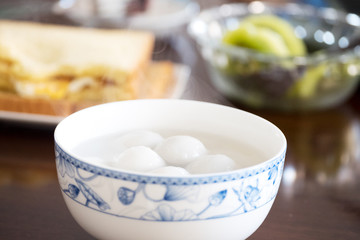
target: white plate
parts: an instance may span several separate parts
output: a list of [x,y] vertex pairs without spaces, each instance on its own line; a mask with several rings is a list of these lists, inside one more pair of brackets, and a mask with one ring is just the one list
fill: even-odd
[[165,35],[173,33],[174,29],[186,24],[193,17],[199,13],[200,8],[197,2],[189,0],[149,0],[145,10],[134,15],[126,16],[126,8],[131,1],[93,0],[95,1],[81,0],[59,0],[54,5],[52,9],[55,14],[62,15],[70,19],[76,23],[84,26],[97,27],[107,26],[114,27],[122,27],[147,30],[151,31],[158,35]]
[[[4,111],[0,110],[0,119],[4,120],[21,122],[26,123],[38,124],[47,125],[56,125],[65,117],[36,114],[24,113],[16,112]],[[188,66],[181,64],[175,64],[174,78],[176,83],[172,89],[169,92],[166,98],[181,98],[182,95],[186,87],[188,80],[190,76],[190,69]]]

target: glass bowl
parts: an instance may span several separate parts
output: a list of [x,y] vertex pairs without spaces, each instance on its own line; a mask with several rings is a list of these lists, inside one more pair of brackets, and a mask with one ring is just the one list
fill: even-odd
[[[287,111],[297,111],[321,109],[333,107],[344,102],[355,91],[358,84],[358,76],[360,72],[360,45],[355,44],[360,38],[360,16],[329,8],[317,8],[307,5],[290,3],[280,5],[258,2],[247,3],[224,4],[218,7],[204,10],[189,24],[188,31],[198,44],[201,54],[207,65],[212,82],[217,89],[231,100],[255,108],[273,109]],[[303,40],[308,52],[306,56],[282,57],[262,53],[246,48],[224,44],[222,38],[227,31],[236,29],[243,18],[257,14],[271,14],[276,15],[284,19],[294,27],[295,34]]]

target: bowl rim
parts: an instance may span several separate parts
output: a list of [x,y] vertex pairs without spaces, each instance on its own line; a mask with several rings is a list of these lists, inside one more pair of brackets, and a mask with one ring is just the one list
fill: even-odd
[[[137,182],[159,184],[182,185],[205,184],[234,181],[260,174],[276,166],[281,166],[285,159],[287,147],[287,141],[283,132],[274,124],[266,119],[252,113],[236,108],[219,104],[194,100],[176,99],[142,99],[140,100],[130,100],[107,103],[102,104],[86,108],[70,115],[61,121],[56,127],[54,133],[54,139],[56,163],[56,167],[58,168],[59,161],[64,161],[76,167],[91,173],[111,178]],[[183,176],[157,175],[150,173],[146,173],[119,169],[98,164],[93,164],[81,159],[79,156],[73,155],[65,150],[57,137],[60,127],[69,117],[73,117],[85,111],[89,111],[89,109],[101,108],[106,105],[126,104],[128,102],[134,102],[132,101],[163,102],[181,102],[185,104],[200,104],[211,105],[219,108],[230,109],[241,112],[241,113],[259,120],[271,126],[277,133],[283,142],[280,149],[271,157],[259,163],[246,167],[224,172],[201,174],[194,174]]]
[[[218,41],[203,37],[194,31],[194,25],[201,20],[203,22],[213,14],[219,15],[218,19],[224,17],[223,15],[229,15],[227,17],[232,14],[236,15],[240,8],[245,12],[253,4],[262,4],[264,9],[283,9],[283,10],[295,8],[298,10],[301,9],[304,16],[313,16],[317,15],[324,19],[329,19],[329,13],[335,14],[337,21],[340,20],[350,26],[360,30],[360,15],[331,7],[316,7],[309,4],[301,3],[285,3],[267,2],[253,1],[247,3],[243,2],[237,3],[226,3],[219,6],[204,9],[194,18],[191,21],[188,25],[187,30],[188,34],[201,46],[207,45],[213,48],[221,50],[233,56],[242,56],[245,52],[250,53],[255,57],[265,62],[280,61],[292,61],[301,65],[311,64],[333,58],[340,58],[347,55],[360,57],[360,51],[354,51],[354,47],[359,47],[360,45],[338,52],[325,51],[327,49],[322,49],[313,53],[308,54],[305,56],[291,56],[283,57],[259,52],[251,49],[238,46],[234,46],[227,44],[223,44]],[[358,19],[357,23],[351,24],[345,19],[349,16],[352,16]],[[222,9],[228,10],[232,8],[233,13],[225,13]],[[263,14],[261,12],[254,14]],[[295,15],[296,13],[291,14]]]

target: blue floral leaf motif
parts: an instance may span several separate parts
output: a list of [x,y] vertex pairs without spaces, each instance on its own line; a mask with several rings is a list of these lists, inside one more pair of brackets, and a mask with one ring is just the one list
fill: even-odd
[[275,166],[269,170],[268,175],[268,180],[271,181],[271,180],[273,181],[272,184],[274,185],[276,181],[277,177],[278,170],[278,166]]
[[210,196],[208,200],[209,202],[209,204],[202,210],[195,215],[199,216],[202,215],[204,213],[211,207],[215,207],[220,205],[226,197],[227,193],[227,189],[225,189],[223,190],[218,192]]
[[197,219],[197,216],[192,210],[188,209],[184,209],[186,210],[178,211],[176,212],[174,218],[175,221],[185,221]]
[[63,164],[64,159],[62,158],[60,154],[56,157],[57,168],[61,176],[64,177],[65,175],[65,171],[64,162]]
[[75,171],[72,164],[65,160],[64,161],[65,171],[68,176],[72,178],[76,177],[75,176]]
[[71,198],[75,199],[78,195],[80,191],[78,187],[72,184],[70,184],[69,183],[68,188],[66,191]]
[[100,210],[104,211],[111,208],[110,207],[98,194],[97,194],[86,184],[81,181],[82,180],[76,179],[75,180],[76,182],[79,187],[80,190],[87,200],[85,204],[87,206],[91,203],[95,204]]
[[172,221],[174,220],[174,216],[176,212],[174,208],[173,208],[167,204],[162,204],[157,207],[157,211],[158,211],[161,218],[161,221]]
[[237,196],[239,201],[241,201],[241,194],[240,196],[241,192],[241,187],[237,187],[237,190],[234,186],[234,188],[232,188],[234,192]]
[[163,204],[158,205],[156,209],[146,213],[140,218],[144,220],[163,221],[184,221],[191,220],[197,218],[193,211],[187,209],[179,211],[176,211],[173,207],[168,204],[163,203]]
[[59,154],[59,156],[55,159],[57,159],[58,167],[59,172],[62,177],[66,176],[65,175],[66,173],[69,177],[74,178],[75,176],[75,171],[72,165],[72,164],[67,161]]
[[125,205],[130,205],[133,201],[135,197],[136,193],[135,191],[125,187],[120,187],[118,191],[118,198],[121,203]]
[[174,208],[167,204],[160,204],[156,209],[146,213],[140,218],[146,220],[165,221],[172,221],[176,211],[175,210]]
[[244,193],[244,197],[248,203],[249,202],[252,206],[252,203],[254,203],[258,200],[260,199],[260,191],[258,187],[254,187],[250,185],[246,187]]
[[196,197],[199,191],[199,187],[197,186],[184,186],[172,185],[168,185],[164,196],[164,200],[169,201],[177,201],[181,200],[190,199]]
[[252,209],[256,208],[256,202],[261,198],[260,195],[261,190],[257,187],[258,185],[258,180],[256,186],[248,185],[244,188],[242,183],[241,186],[234,187],[233,190],[236,195],[237,195],[238,199],[241,204],[236,210],[236,211],[240,212],[238,211],[246,212]]
[[225,198],[227,194],[227,189],[220,191],[216,193],[209,197],[209,204],[212,206],[217,206],[221,204]]

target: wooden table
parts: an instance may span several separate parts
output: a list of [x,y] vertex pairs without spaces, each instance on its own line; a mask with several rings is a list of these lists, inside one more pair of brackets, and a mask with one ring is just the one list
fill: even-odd
[[[282,182],[275,203],[264,223],[249,239],[303,240],[340,239],[360,239],[360,87],[351,99],[339,107],[326,111],[303,114],[288,114],[265,111],[256,111],[238,106],[261,116],[276,124],[286,135],[288,142],[288,149]],[[57,181],[55,166],[53,132],[56,125],[32,124],[4,120],[0,120],[0,239],[8,240],[23,239],[65,239],[70,240],[93,239],[72,218],[64,203]],[[194,54],[197,59],[192,65],[192,75],[183,98],[219,103],[232,106],[232,104],[222,97],[212,86],[197,52]]]

